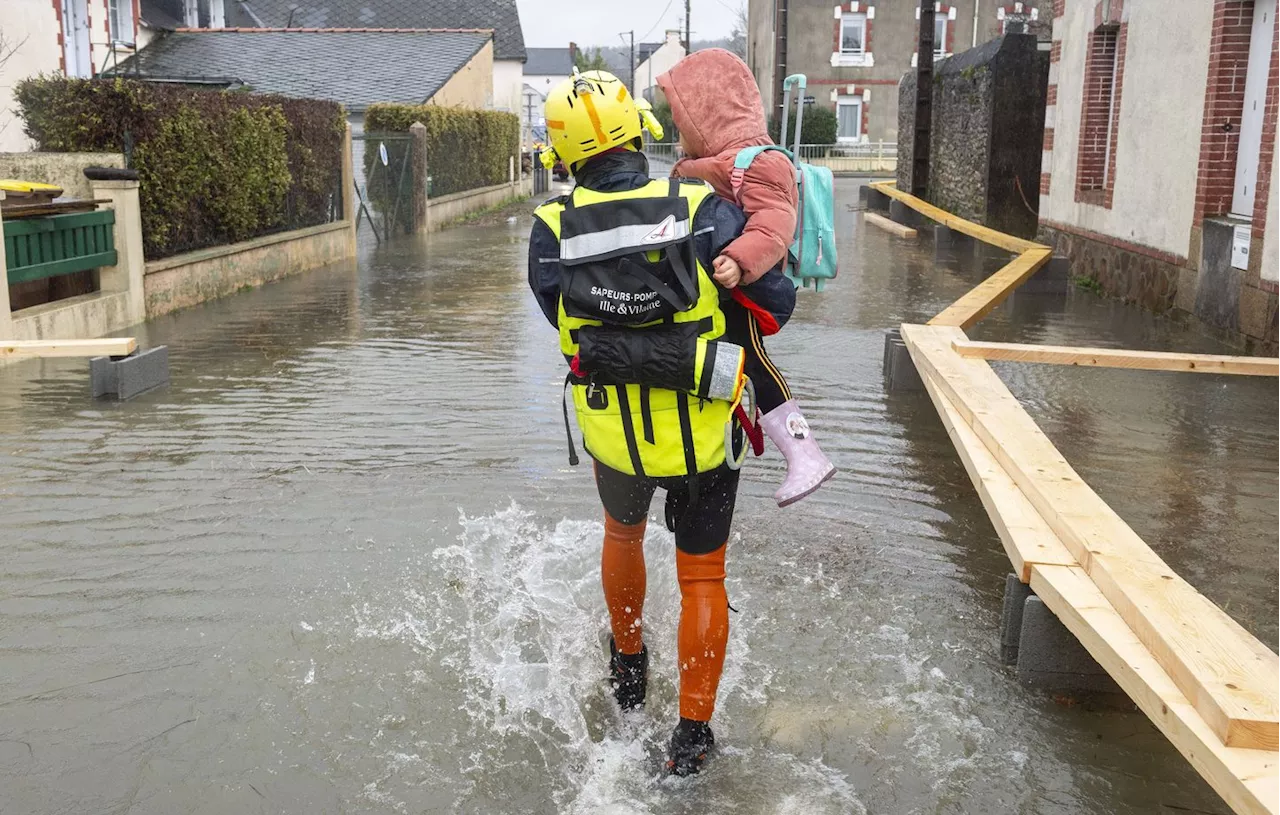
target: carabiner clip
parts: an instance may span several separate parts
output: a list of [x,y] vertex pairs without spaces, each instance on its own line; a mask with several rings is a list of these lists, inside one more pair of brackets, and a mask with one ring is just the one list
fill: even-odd
[[751,444],[745,433],[745,427],[742,449],[739,455],[735,458],[733,454],[733,429],[736,418],[736,410],[745,403],[750,405],[750,410],[744,409],[744,415],[753,416],[756,409],[756,396],[753,383],[749,377],[744,377],[745,383],[739,394],[738,399],[731,405],[730,414],[725,426],[725,452],[726,466],[732,471],[739,471],[745,463]]

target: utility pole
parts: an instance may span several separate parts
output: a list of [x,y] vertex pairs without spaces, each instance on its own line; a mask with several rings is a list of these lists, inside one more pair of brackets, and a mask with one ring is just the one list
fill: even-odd
[[912,175],[911,194],[923,199],[927,198],[930,162],[935,13],[934,0],[920,0],[919,26],[914,127],[912,150]]
[[691,0],[685,0],[685,44],[686,55],[691,53],[691,39],[690,12]]
[[636,69],[635,58],[635,53],[634,30],[619,34],[620,38],[626,35],[629,39],[630,56],[629,57],[629,80],[628,85],[629,89],[633,94],[635,91],[635,73]]

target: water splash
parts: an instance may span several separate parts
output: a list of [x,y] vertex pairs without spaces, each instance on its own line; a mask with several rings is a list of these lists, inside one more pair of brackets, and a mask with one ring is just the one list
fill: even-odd
[[[716,723],[722,748],[698,779],[671,779],[661,773],[666,741],[678,715],[675,660],[679,602],[671,534],[652,527],[645,540],[649,591],[643,613],[651,656],[650,702],[644,712],[620,715],[605,684],[607,614],[599,584],[600,523],[563,520],[549,528],[535,514],[514,503],[497,513],[460,517],[458,543],[436,548],[421,564],[429,573],[407,581],[392,607],[369,601],[352,610],[356,636],[404,645],[433,658],[459,682],[461,719],[454,723],[454,733],[435,736],[465,745],[453,758],[465,785],[453,808],[455,812],[518,811],[586,813],[676,813],[729,810],[752,800],[752,811],[786,813],[865,812],[844,775],[814,759],[797,757],[778,747],[738,742],[753,736],[735,729],[733,708],[763,702],[771,672],[749,657],[753,622],[734,619]],[[367,790],[367,801],[387,807],[395,776],[410,768],[402,741],[388,748],[380,780]],[[747,602],[750,592],[730,580],[730,595]],[[446,587],[442,592],[419,590],[423,583]],[[518,806],[511,801],[512,788],[521,788]]]

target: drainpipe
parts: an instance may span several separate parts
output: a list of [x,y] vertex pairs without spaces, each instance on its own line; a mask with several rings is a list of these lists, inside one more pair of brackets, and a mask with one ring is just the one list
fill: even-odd
[[976,48],[978,37],[979,13],[980,4],[981,0],[974,0],[973,26],[972,33],[972,42],[971,47]]

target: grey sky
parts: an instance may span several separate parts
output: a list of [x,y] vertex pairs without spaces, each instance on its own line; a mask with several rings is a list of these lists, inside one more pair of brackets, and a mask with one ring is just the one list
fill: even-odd
[[[617,33],[635,29],[636,42],[661,40],[664,30],[680,28],[683,22],[684,0],[651,0],[517,0],[526,45],[534,47],[565,47],[571,41],[586,46],[622,44]],[[693,40],[727,37],[731,30],[739,0],[691,0]]]

